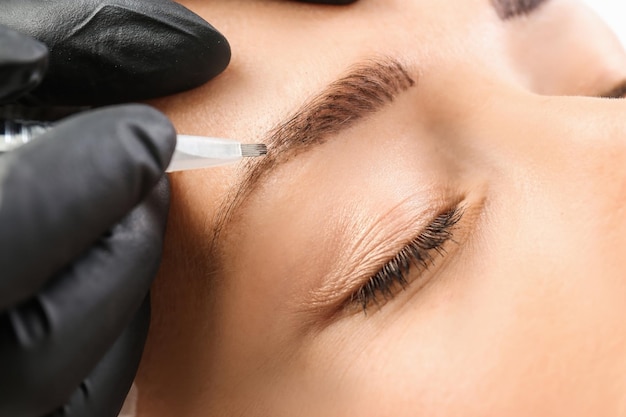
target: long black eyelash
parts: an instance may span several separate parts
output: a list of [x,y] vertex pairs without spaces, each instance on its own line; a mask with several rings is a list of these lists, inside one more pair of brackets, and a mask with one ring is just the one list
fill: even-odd
[[428,269],[434,263],[436,255],[442,256],[446,254],[443,245],[448,241],[453,239],[453,228],[460,220],[464,211],[458,206],[437,216],[429,226],[418,236],[407,245],[360,288],[350,297],[350,303],[360,304],[364,312],[371,303],[379,304],[378,294],[385,300],[392,298],[398,285],[404,290],[408,284],[406,277],[412,267],[418,268],[420,272]]

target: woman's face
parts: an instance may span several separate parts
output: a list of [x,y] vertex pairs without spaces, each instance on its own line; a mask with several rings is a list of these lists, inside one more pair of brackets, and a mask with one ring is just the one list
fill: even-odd
[[153,325],[138,381],[141,413],[146,415],[397,416],[486,416],[625,415],[626,403],[626,102],[596,98],[626,93],[626,56],[606,27],[581,2],[564,0],[361,0],[351,6],[321,6],[282,1],[189,0],[180,2],[213,23],[230,41],[234,59],[225,73],[202,88],[154,103],[170,116],[181,133],[229,137],[269,144],[269,155],[248,164],[171,175],[173,198],[163,267],[153,292]]

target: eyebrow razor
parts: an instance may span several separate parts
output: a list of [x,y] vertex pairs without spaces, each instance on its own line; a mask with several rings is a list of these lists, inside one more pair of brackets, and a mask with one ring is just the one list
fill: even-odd
[[[174,154],[166,172],[171,172],[205,168],[233,163],[242,159],[262,156],[267,154],[267,148],[265,144],[245,144],[231,139],[186,135],[177,135],[177,142]],[[50,123],[27,121],[0,120],[0,154],[14,150],[38,137],[54,126]]]

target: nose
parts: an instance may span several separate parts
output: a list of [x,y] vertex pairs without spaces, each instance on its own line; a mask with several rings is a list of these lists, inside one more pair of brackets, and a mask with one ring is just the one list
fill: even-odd
[[[549,239],[578,242],[580,249],[594,244],[596,249],[615,254],[617,246],[622,253],[626,245],[626,134],[626,100],[579,97],[554,97],[535,95],[524,90],[504,88],[495,94],[491,94],[481,106],[473,105],[474,111],[456,111],[465,117],[449,121],[455,133],[447,135],[469,171],[481,176],[489,184],[491,199],[507,211],[516,224],[515,234],[524,228],[536,229],[538,224],[550,224],[553,232]],[[539,230],[533,240],[549,238]]]
[[597,183],[612,183],[616,187],[604,187],[606,191],[621,191],[621,185],[626,179],[626,101],[583,97],[549,97],[515,91],[496,96],[482,109],[480,116],[470,120],[470,131],[476,131],[473,142],[483,147],[482,155],[499,155],[490,162],[504,171],[518,170],[529,179],[536,178],[549,183],[558,184],[561,191],[571,187],[579,196],[585,189],[596,199]]

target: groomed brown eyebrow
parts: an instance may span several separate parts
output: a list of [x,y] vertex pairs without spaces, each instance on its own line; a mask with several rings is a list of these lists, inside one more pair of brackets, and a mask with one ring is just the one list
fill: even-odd
[[387,104],[392,102],[397,95],[415,85],[415,81],[401,63],[391,58],[367,60],[351,68],[346,75],[328,85],[323,91],[304,104],[301,108],[269,132],[263,142],[267,144],[268,153],[265,157],[249,161],[244,169],[243,179],[237,187],[230,192],[226,199],[226,204],[219,210],[215,225],[213,247],[218,242],[221,232],[259,183],[277,167],[303,153],[315,148],[324,143],[331,137],[349,128],[367,116],[379,111]]
[[526,15],[533,11],[548,0],[490,0],[498,15],[502,20],[506,20],[523,15]]

